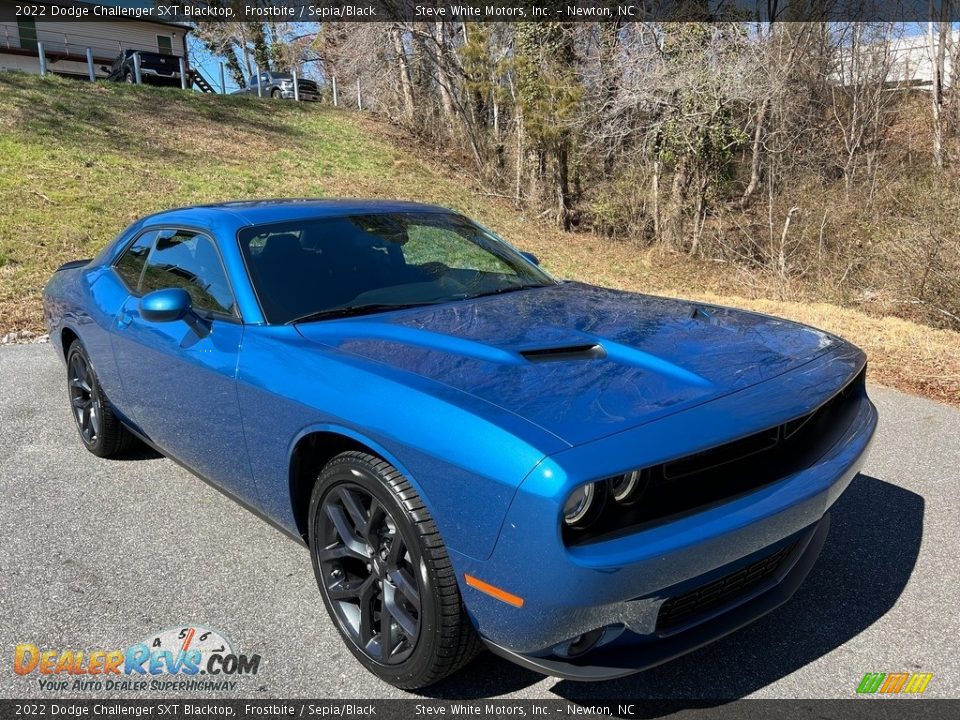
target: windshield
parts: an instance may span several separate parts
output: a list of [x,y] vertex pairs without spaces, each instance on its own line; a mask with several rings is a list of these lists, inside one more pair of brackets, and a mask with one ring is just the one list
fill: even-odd
[[272,324],[322,319],[458,300],[556,283],[544,272],[507,245],[462,216],[440,213],[379,213],[317,219],[249,227],[239,232],[240,245],[267,321]]

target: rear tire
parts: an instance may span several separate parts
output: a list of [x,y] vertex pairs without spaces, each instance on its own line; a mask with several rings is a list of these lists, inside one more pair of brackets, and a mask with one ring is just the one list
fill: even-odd
[[85,448],[95,455],[105,458],[113,457],[124,453],[132,444],[134,437],[123,425],[116,416],[98,381],[92,365],[82,344],[76,339],[70,346],[67,352],[67,383],[68,399],[78,432]]
[[402,690],[426,687],[457,671],[478,653],[481,644],[464,607],[450,560],[429,511],[403,475],[386,461],[366,453],[351,451],[337,456],[324,467],[312,493],[309,517],[309,541],[315,574],[327,611],[351,652],[373,674]]

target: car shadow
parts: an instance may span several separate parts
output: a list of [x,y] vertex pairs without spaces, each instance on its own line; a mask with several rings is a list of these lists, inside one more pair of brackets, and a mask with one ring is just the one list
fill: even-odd
[[[924,500],[920,495],[870,476],[858,475],[833,508],[830,532],[818,562],[794,597],[786,604],[747,627],[693,653],[647,671],[618,680],[589,683],[556,680],[550,689],[560,699],[586,705],[622,699],[668,701],[647,705],[640,711],[653,718],[688,707],[717,705],[746,696],[782,678],[844,644],[882,618],[902,594],[918,558],[923,530]],[[512,693],[545,679],[486,652],[458,674],[422,693],[441,699],[473,699]]]
[[162,459],[164,456],[159,452],[142,441],[135,440],[131,447],[121,454],[110,459],[120,462],[139,461]]

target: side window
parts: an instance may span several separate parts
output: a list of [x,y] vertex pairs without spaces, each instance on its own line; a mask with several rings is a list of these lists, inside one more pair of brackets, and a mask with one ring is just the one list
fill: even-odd
[[141,275],[154,240],[157,235],[157,231],[148,231],[140,236],[132,245],[127,248],[114,265],[116,271],[131,292],[138,292]]
[[179,231],[161,231],[144,270],[140,288],[143,294],[166,288],[182,288],[190,294],[193,306],[196,310],[235,316],[235,302],[221,260],[212,239],[202,234],[183,230]]

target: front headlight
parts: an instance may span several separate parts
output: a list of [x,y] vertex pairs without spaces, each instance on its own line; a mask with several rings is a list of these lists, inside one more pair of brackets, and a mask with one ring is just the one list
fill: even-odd
[[563,514],[565,524],[573,528],[584,528],[593,522],[598,516],[603,504],[605,487],[600,483],[589,483],[574,490],[564,503]]
[[647,478],[643,470],[635,470],[610,479],[611,494],[617,503],[624,506],[631,505],[638,501],[646,488],[647,482]]

